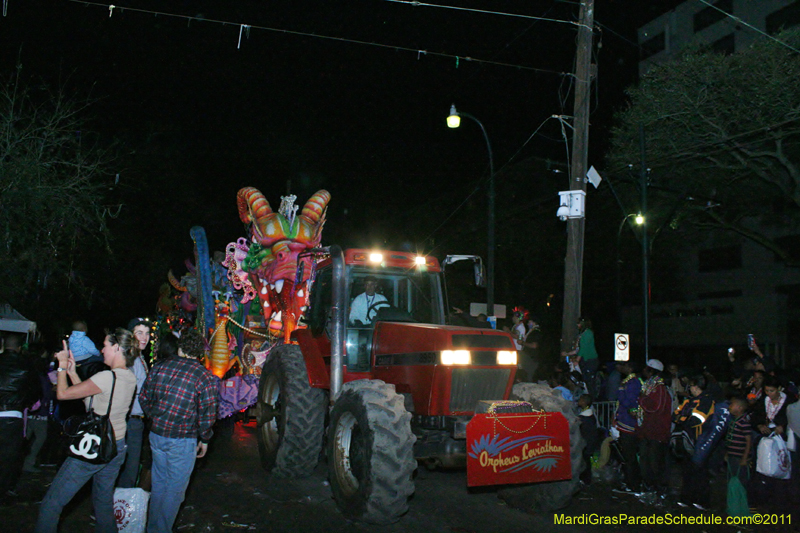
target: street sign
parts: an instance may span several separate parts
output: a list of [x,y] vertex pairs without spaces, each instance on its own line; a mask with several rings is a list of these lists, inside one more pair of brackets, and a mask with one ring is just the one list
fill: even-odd
[[615,352],[615,361],[627,361],[630,359],[629,344],[629,334],[616,333],[618,334],[614,334]]

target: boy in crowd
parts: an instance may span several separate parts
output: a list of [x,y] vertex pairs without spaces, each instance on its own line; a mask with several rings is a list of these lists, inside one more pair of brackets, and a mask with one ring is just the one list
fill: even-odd
[[586,445],[582,453],[584,461],[584,467],[580,475],[580,480],[587,485],[592,483],[592,466],[591,459],[593,455],[597,450],[599,446],[598,423],[592,405],[592,397],[588,394],[582,394],[577,401],[580,424],[580,431]]
[[749,480],[749,469],[748,462],[752,449],[752,428],[748,411],[749,407],[748,401],[741,397],[733,397],[730,401],[729,410],[733,418],[731,421],[725,443],[725,453],[729,478],[736,474],[742,483],[746,488]]

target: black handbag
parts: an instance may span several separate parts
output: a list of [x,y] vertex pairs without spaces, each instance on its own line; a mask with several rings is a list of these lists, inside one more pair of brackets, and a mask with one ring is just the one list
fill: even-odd
[[109,418],[112,405],[116,379],[116,374],[112,371],[113,378],[111,394],[109,399],[108,412],[104,415],[98,415],[92,408],[93,397],[91,398],[86,414],[81,416],[73,416],[65,422],[65,432],[68,437],[67,456],[94,464],[105,464],[111,461],[117,454],[116,440],[114,430]]

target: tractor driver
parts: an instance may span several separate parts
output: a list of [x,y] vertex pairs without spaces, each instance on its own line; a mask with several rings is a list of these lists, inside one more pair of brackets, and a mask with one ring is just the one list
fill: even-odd
[[378,281],[376,277],[370,275],[364,278],[365,291],[354,298],[351,304],[349,319],[350,325],[363,326],[369,325],[376,315],[377,309],[382,306],[371,307],[380,302],[388,302],[386,297],[376,292]]

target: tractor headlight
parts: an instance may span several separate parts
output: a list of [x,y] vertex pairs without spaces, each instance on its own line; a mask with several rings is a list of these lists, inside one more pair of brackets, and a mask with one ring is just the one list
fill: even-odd
[[471,364],[471,353],[467,350],[442,350],[440,356],[441,365],[467,365]]
[[497,365],[517,365],[517,351],[497,351]]

